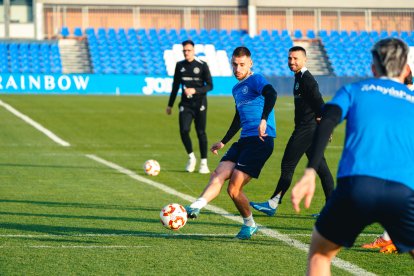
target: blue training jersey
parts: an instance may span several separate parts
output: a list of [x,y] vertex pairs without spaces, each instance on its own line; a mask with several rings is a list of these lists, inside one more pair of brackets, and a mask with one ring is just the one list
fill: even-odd
[[[261,118],[263,111],[265,99],[262,95],[262,90],[265,85],[269,84],[263,76],[259,74],[252,74],[252,75],[236,84],[232,89],[232,93],[235,101],[236,107],[239,113],[242,131],[240,137],[258,136],[258,127],[260,124]],[[273,108],[268,117],[266,133],[271,137],[276,137],[276,127],[274,110]]]
[[410,91],[405,85],[389,79],[369,79],[348,85],[340,89],[329,104],[338,105],[342,111],[342,120],[346,119],[346,134],[344,147],[338,170],[338,177],[361,175],[370,176],[402,183],[414,190],[414,91]]

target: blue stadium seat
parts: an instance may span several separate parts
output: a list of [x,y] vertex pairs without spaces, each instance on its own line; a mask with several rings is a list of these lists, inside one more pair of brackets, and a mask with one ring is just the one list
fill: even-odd
[[302,31],[298,29],[294,30],[294,38],[299,39],[303,38],[302,37]]
[[74,31],[73,33],[75,37],[82,37],[83,35],[82,29],[80,27],[76,27],[75,26]]
[[399,38],[400,36],[398,32],[399,31],[391,31],[389,35],[391,37]]
[[63,26],[60,33],[62,37],[66,38],[67,37],[70,35],[69,28],[65,26]]
[[306,36],[308,37],[306,38],[313,39],[316,37],[314,30],[307,30]]

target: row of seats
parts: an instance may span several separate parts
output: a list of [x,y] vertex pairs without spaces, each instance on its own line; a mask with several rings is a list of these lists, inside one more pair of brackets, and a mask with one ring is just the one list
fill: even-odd
[[[196,53],[199,58],[208,62],[213,76],[228,76],[232,74],[229,60],[235,47],[245,45],[251,50],[254,61],[254,71],[270,76],[291,76],[290,72],[286,65],[286,51],[294,45],[288,30],[264,30],[254,37],[250,37],[245,31],[237,30],[218,30],[214,29],[197,31],[193,29],[188,30],[144,29],[106,29],[100,28],[96,30],[87,28],[86,33],[90,45],[92,61],[95,73],[140,73],[161,75],[166,74],[173,75],[176,61],[183,59],[181,44],[175,44],[187,39],[192,39],[196,44]],[[383,32],[329,31],[320,31],[317,35],[311,30],[306,33],[307,38],[320,38],[322,43],[325,48],[333,73],[338,76],[371,76],[370,68],[371,58],[369,50],[377,40],[390,36],[399,37],[414,47],[414,32]],[[297,39],[304,38],[298,30],[293,33],[293,37]],[[166,67],[159,67],[163,63]]]
[[[212,76],[232,76],[230,58],[235,47],[242,45],[247,46],[251,51],[256,64],[253,70],[269,75],[290,75],[290,71],[285,67],[285,53],[293,44],[289,34],[285,32],[271,32],[268,37],[264,35],[251,38],[245,31],[237,30],[228,31],[215,29],[200,31],[182,29],[178,31],[173,29],[168,31],[164,29],[159,30],[151,29],[120,29],[116,30],[112,28],[106,29],[100,28],[95,30],[91,28],[84,30],[88,42],[91,58],[94,73],[137,74],[173,75],[176,62],[183,59],[182,46],[176,43],[189,39],[193,40],[196,45],[196,55],[202,60],[208,62]],[[268,66],[271,61],[272,67]]]
[[342,31],[342,32],[333,31],[329,33],[325,32],[320,33],[320,38],[324,46],[335,75],[340,76],[362,76],[360,77],[372,76],[371,67],[371,55],[369,51],[378,40],[388,37],[395,37],[400,38],[405,41],[408,45],[414,46],[414,32],[400,32],[402,33],[392,32],[389,33],[385,31],[379,32],[349,32]]
[[[183,59],[182,46],[176,43],[191,38],[196,44],[196,55],[208,63],[213,76],[232,76],[230,58],[235,47],[242,45],[246,46],[251,50],[254,61],[254,71],[270,76],[292,76],[286,65],[286,54],[288,49],[294,45],[291,36],[287,30],[261,31],[259,35],[251,37],[243,30],[194,30],[138,29],[90,28],[83,30],[79,28],[75,28],[72,33],[62,30],[62,35],[86,37],[90,53],[93,73],[102,74],[136,74],[173,75],[176,62]],[[316,37],[320,39],[325,49],[334,74],[338,76],[371,76],[370,67],[371,57],[368,51],[377,40],[390,36],[399,37],[407,42],[410,46],[414,46],[414,32],[367,32],[325,31],[321,30]],[[57,42],[0,42],[0,72],[7,73],[62,73],[61,59]],[[316,34],[309,31],[306,36],[311,37]]]
[[48,43],[36,42],[0,42],[0,73],[62,73],[62,68],[61,59],[58,44],[55,42]]

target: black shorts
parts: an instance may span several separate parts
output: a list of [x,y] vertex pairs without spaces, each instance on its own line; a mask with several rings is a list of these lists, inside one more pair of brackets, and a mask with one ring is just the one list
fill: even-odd
[[377,222],[383,226],[390,236],[398,251],[402,253],[414,250],[414,191],[407,186],[400,183],[367,176],[353,176],[340,178],[339,177],[337,187],[323,209],[315,225],[318,232],[327,239],[339,245],[347,247],[351,247],[354,243],[357,237],[367,225]]
[[263,142],[258,136],[252,136],[250,137],[241,138],[236,142],[232,144],[232,145],[222,158],[221,161],[231,161],[236,164],[235,168],[245,173],[254,178],[258,178],[263,167],[268,158],[270,157],[273,151],[274,145],[274,138],[269,136],[265,137]]

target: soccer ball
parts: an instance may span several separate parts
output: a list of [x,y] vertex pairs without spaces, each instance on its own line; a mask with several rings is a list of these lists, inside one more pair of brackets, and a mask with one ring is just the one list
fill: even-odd
[[157,176],[160,172],[160,167],[159,163],[155,160],[154,160],[150,159],[152,160],[148,160],[144,163],[143,167],[146,174],[152,176]]
[[187,213],[185,209],[182,205],[176,203],[172,203],[163,207],[160,213],[160,220],[164,227],[171,230],[177,230],[181,228],[186,224],[187,220]]

